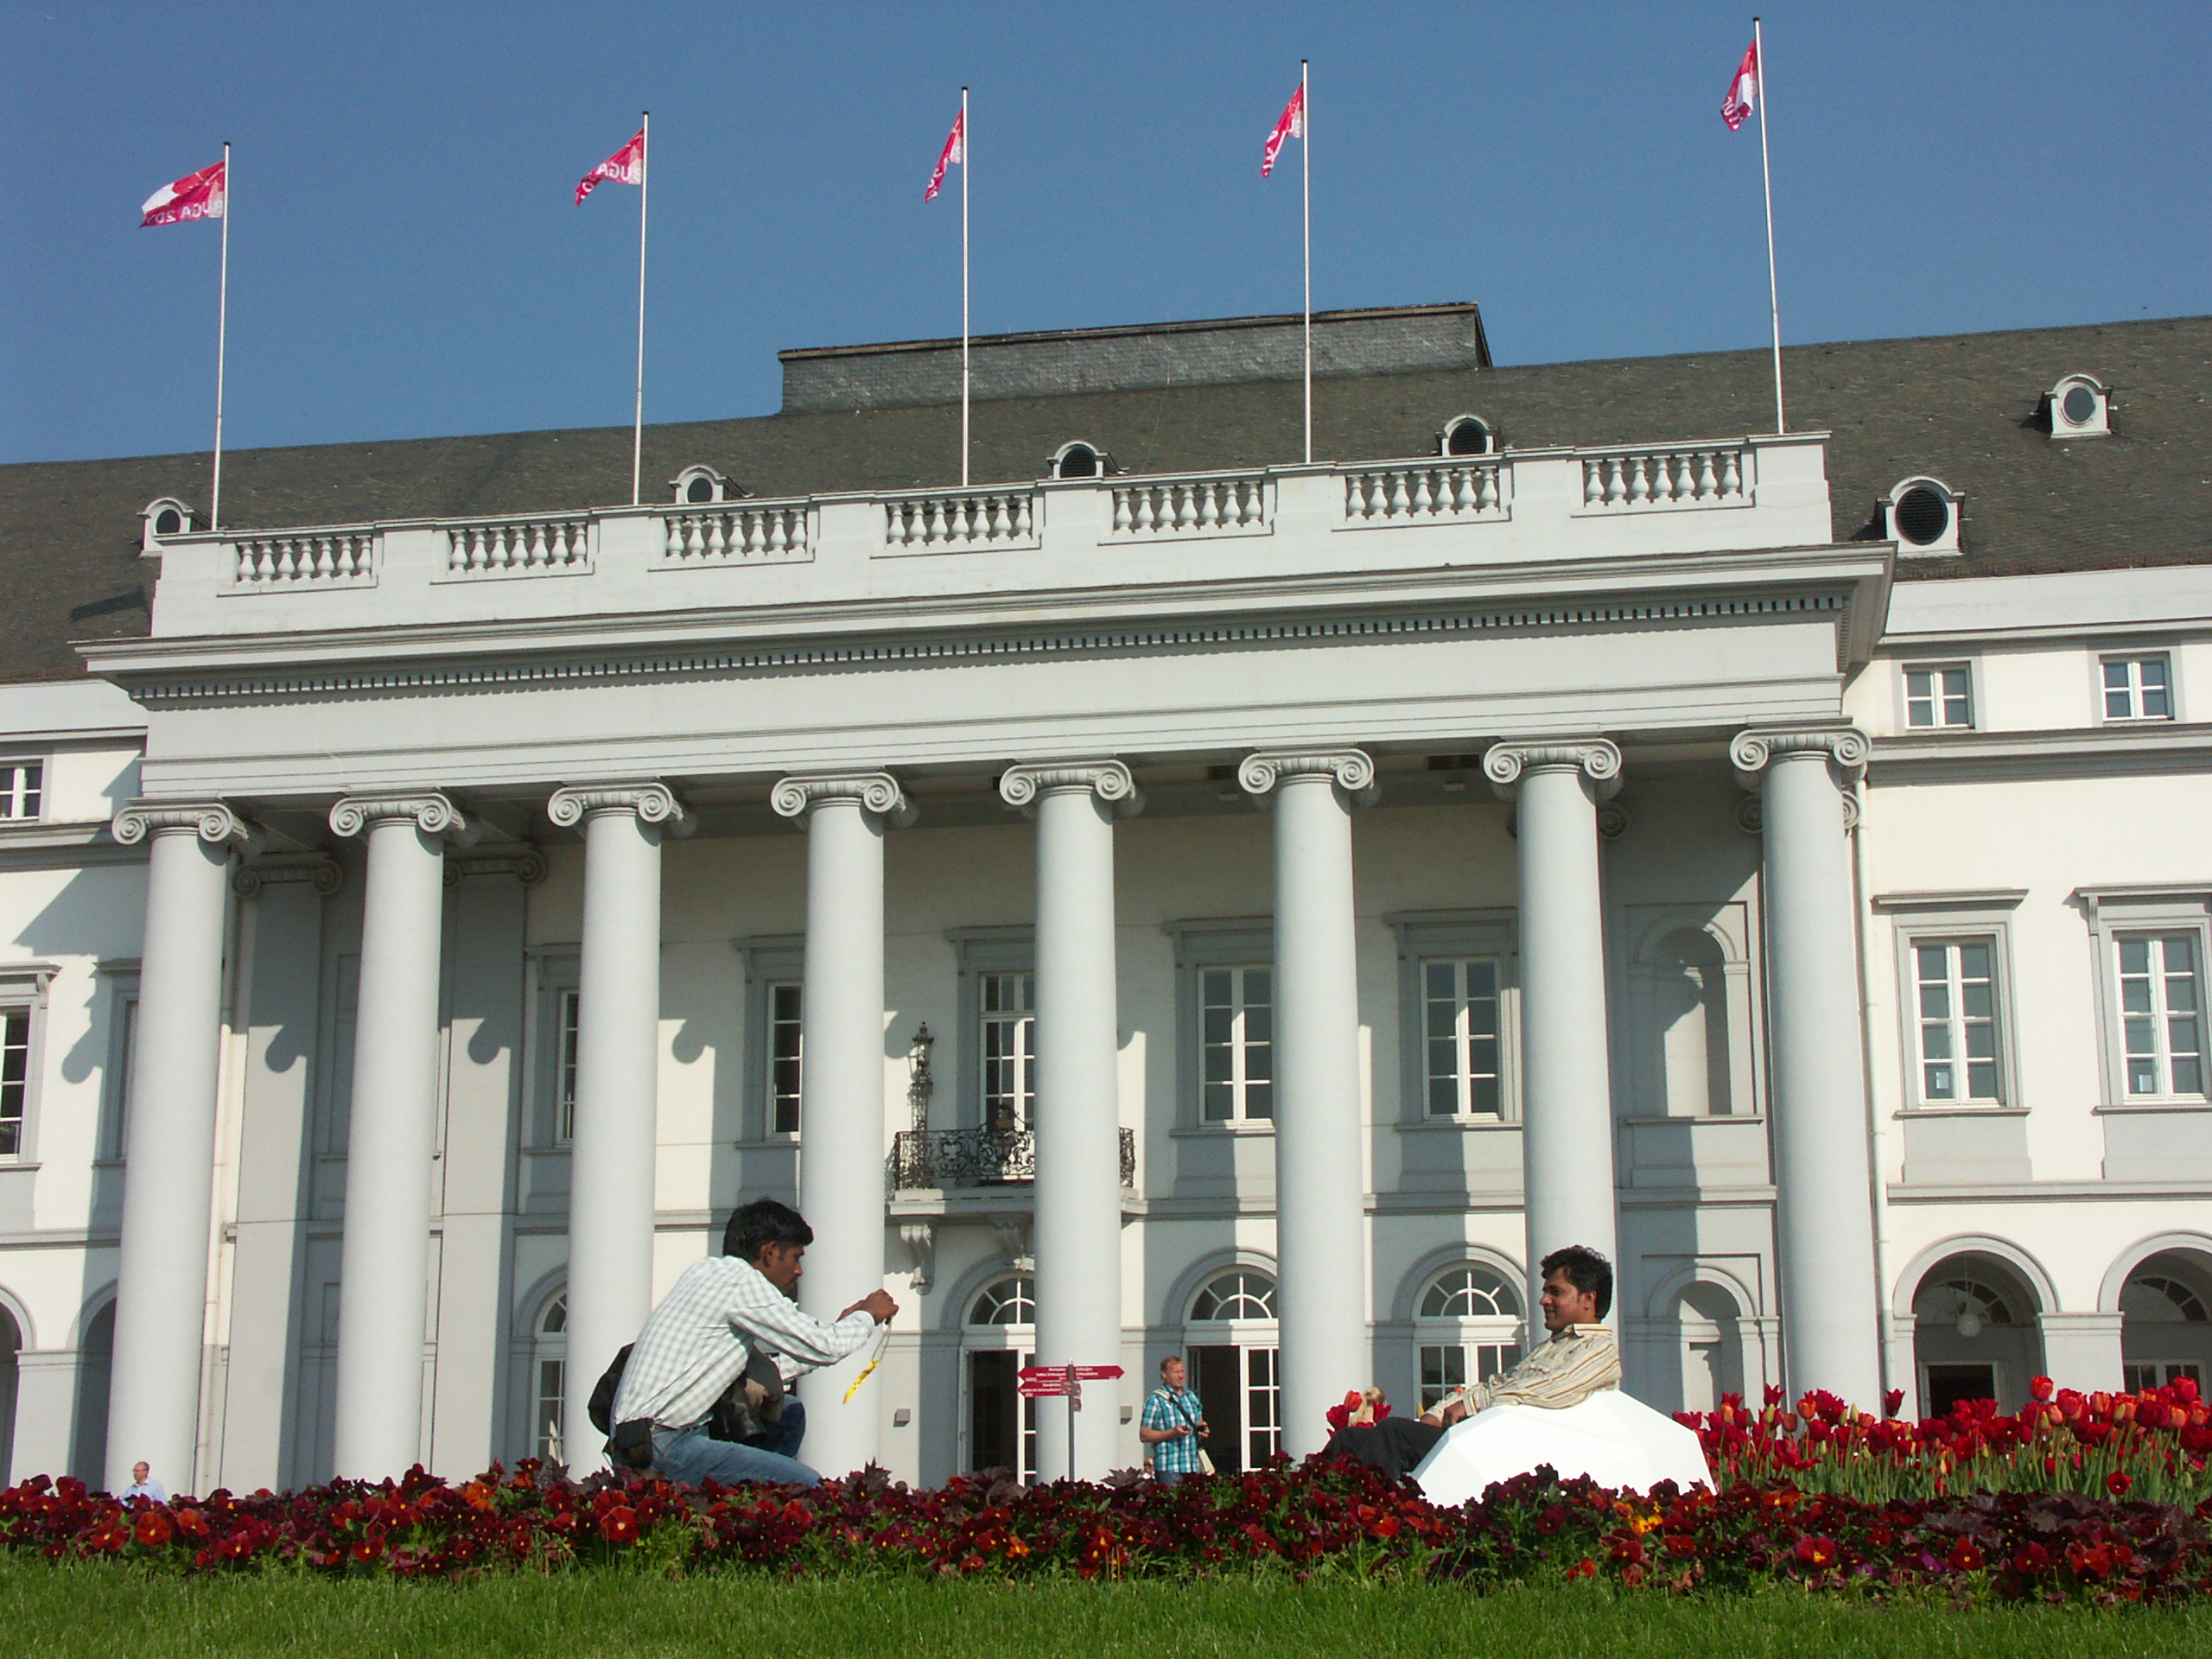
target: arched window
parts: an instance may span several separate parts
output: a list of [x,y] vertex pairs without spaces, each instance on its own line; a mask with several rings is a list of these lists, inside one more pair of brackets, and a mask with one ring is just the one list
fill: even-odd
[[1057,480],[1098,479],[1112,468],[1110,457],[1095,445],[1081,441],[1075,441],[1064,445],[1050,460],[1051,476]]
[[1439,453],[1450,456],[1478,456],[1491,453],[1494,442],[1493,435],[1486,423],[1471,415],[1461,415],[1448,423],[1439,438]]
[[1193,1297],[1188,1314],[1187,1362],[1212,1433],[1209,1450],[1217,1467],[1227,1473],[1256,1466],[1280,1451],[1281,1443],[1276,1319],[1276,1281],[1271,1274],[1256,1267],[1239,1267],[1214,1274]]
[[1275,1319],[1275,1283],[1272,1277],[1261,1270],[1240,1268],[1216,1276],[1199,1292],[1193,1303],[1190,1318],[1194,1321],[1228,1320],[1272,1320]]
[[1470,1382],[1493,1376],[1517,1363],[1522,1354],[1522,1311],[1518,1295],[1504,1275],[1478,1262],[1450,1267],[1430,1281],[1416,1306],[1415,1338],[1421,1388],[1420,1408],[1425,1410]]
[[2028,1380],[2045,1369],[2037,1318],[2042,1311],[2034,1293],[2010,1264],[1993,1254],[1974,1252],[1952,1256],[1936,1264],[1921,1281],[1913,1300],[1913,1337],[1923,1415],[1944,1416],[1961,1400],[1994,1399],[2002,1410],[2015,1410],[2025,1398]]
[[967,1392],[965,1467],[969,1472],[1007,1468],[1025,1482],[1033,1479],[1036,1468],[1037,1401],[1019,1395],[1019,1370],[1033,1361],[1035,1306],[1033,1278],[1018,1274],[998,1279],[978,1293],[969,1308],[963,1337],[963,1372]]
[[565,1393],[566,1306],[564,1294],[552,1299],[539,1319],[533,1335],[531,1375],[533,1389],[533,1455],[548,1462],[565,1463],[563,1428]]
[[2119,1305],[2122,1318],[2123,1386],[2134,1391],[2186,1379],[2203,1386],[2212,1358],[2212,1285],[2196,1253],[2177,1250],[2153,1255],[2135,1268],[2120,1292]]

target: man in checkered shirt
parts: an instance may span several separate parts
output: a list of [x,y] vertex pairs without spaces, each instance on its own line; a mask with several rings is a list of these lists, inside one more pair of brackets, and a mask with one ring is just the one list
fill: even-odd
[[1199,1440],[1211,1436],[1198,1397],[1186,1388],[1186,1365],[1179,1356],[1170,1355],[1162,1360],[1160,1370],[1163,1385],[1146,1398],[1138,1437],[1149,1449],[1154,1478],[1163,1485],[1174,1485],[1185,1477],[1201,1472]]
[[[797,1211],[765,1198],[738,1209],[726,1227],[722,1253],[688,1268],[648,1318],[624,1370],[611,1416],[617,1427],[642,1419],[652,1422],[652,1469],[667,1478],[695,1485],[710,1478],[724,1484],[749,1481],[814,1485],[821,1477],[791,1455],[710,1438],[708,1420],[717,1400],[745,1370],[756,1349],[773,1358],[786,1379],[856,1352],[897,1311],[892,1297],[878,1287],[829,1325],[802,1313],[792,1300],[813,1231]],[[779,1439],[787,1452],[796,1453],[804,1418]],[[801,1408],[792,1401],[784,1408],[786,1419]]]

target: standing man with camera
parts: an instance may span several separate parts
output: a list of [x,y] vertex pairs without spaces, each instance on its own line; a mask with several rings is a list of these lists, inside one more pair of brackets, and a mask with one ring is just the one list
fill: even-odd
[[[652,1313],[628,1358],[614,1402],[609,1455],[619,1466],[650,1468],[670,1479],[694,1485],[709,1478],[727,1485],[746,1481],[815,1485],[819,1474],[791,1455],[711,1438],[708,1423],[714,1407],[758,1353],[772,1356],[786,1377],[834,1363],[860,1350],[896,1313],[896,1302],[880,1287],[852,1305],[831,1325],[802,1313],[792,1300],[814,1233],[798,1212],[775,1200],[762,1198],[737,1210],[726,1226],[722,1252],[688,1268]],[[779,1440],[794,1454],[804,1421]],[[785,1418],[800,1408],[794,1402],[785,1408]]]

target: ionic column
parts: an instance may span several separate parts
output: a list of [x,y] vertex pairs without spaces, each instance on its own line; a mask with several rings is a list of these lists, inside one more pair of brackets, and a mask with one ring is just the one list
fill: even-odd
[[436,1123],[444,845],[469,842],[476,833],[444,795],[423,793],[342,798],[330,811],[330,828],[341,838],[366,834],[368,846],[341,1251],[334,1461],[336,1476],[372,1480],[403,1474],[420,1456],[432,1158]]
[[1783,1360],[1791,1395],[1821,1388],[1855,1403],[1873,1400],[1881,1389],[1871,1166],[1857,970],[1857,938],[1844,790],[1863,770],[1869,747],[1863,733],[1840,725],[1803,730],[1744,732],[1732,744],[1731,757],[1746,786],[1760,789],[1764,861],[1770,1065]]
[[1500,795],[1516,803],[1519,880],[1519,963],[1524,1208],[1532,1328],[1542,1255],[1569,1244],[1586,1245],[1617,1261],[1614,1152],[1597,806],[1618,791],[1622,756],[1612,742],[1595,739],[1496,745],[1484,755],[1484,769]]
[[1374,789],[1374,763],[1362,750],[1349,750],[1253,753],[1239,766],[1239,783],[1255,797],[1274,793],[1274,1086],[1280,1388],[1283,1449],[1295,1458],[1319,1451],[1327,1439],[1325,1412],[1350,1389],[1367,1386],[1373,1370],[1367,1317],[1367,1273],[1351,809]]
[[572,1147],[566,1332],[569,1384],[563,1400],[563,1442],[572,1470],[600,1467],[603,1436],[589,1421],[590,1388],[624,1344],[635,1341],[652,1306],[661,919],[661,843],[664,834],[688,835],[696,822],[664,784],[642,782],[557,789],[549,800],[548,817],[563,828],[582,824],[586,849],[577,1025],[577,1052]]
[[131,1464],[143,1459],[173,1492],[194,1492],[211,1235],[221,992],[231,850],[250,843],[248,826],[224,804],[135,803],[116,817],[112,834],[126,846],[151,837],[137,1021],[136,1026],[105,1462],[107,1489],[118,1492],[130,1484]]
[[[772,791],[772,804],[781,816],[805,819],[809,845],[801,1035],[804,1065],[800,1119],[800,1206],[815,1234],[798,1292],[801,1309],[826,1321],[881,1283],[885,1274],[884,835],[887,820],[906,818],[906,800],[894,778],[876,773],[786,777]],[[808,1416],[804,1459],[825,1476],[847,1475],[879,1459],[880,1390],[862,1389],[849,1404],[842,1396],[861,1361],[856,1357],[818,1374],[804,1393]]]
[[[1142,801],[1127,767],[1116,760],[1013,766],[1001,775],[999,791],[1009,805],[1032,810],[1038,821],[1036,942],[1035,1242],[1038,1363],[1118,1364],[1122,1350],[1121,1192],[1113,818],[1139,810]],[[1122,1433],[1115,1413],[1092,1413],[1084,1421],[1071,1467],[1080,1478],[1102,1478],[1111,1471]],[[1054,1478],[1071,1468],[1067,1414],[1045,1409],[1039,1414],[1038,1471]]]

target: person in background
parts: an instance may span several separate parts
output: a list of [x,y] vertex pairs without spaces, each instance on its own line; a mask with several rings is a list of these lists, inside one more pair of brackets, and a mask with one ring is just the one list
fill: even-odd
[[1186,1388],[1187,1370],[1181,1356],[1169,1355],[1160,1363],[1161,1386],[1146,1398],[1139,1428],[1139,1440],[1148,1448],[1154,1480],[1171,1487],[1188,1476],[1202,1472],[1200,1440],[1211,1438],[1200,1400]]
[[168,1495],[162,1484],[151,1478],[149,1464],[142,1460],[134,1464],[132,1470],[133,1480],[131,1484],[118,1496],[125,1505],[143,1497],[155,1503],[166,1503]]

